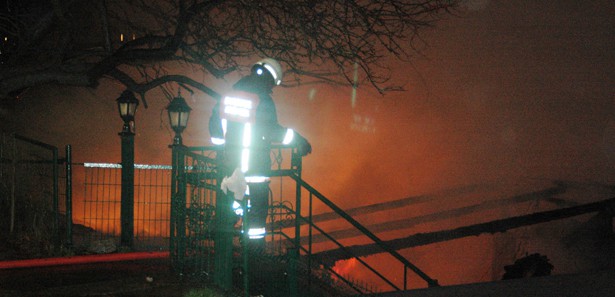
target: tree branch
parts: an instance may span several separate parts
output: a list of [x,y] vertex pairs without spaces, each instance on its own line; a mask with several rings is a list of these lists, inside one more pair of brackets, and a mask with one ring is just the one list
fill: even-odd
[[191,86],[207,94],[216,100],[221,100],[221,95],[212,89],[199,82],[196,81],[186,76],[180,75],[164,75],[166,76],[159,77],[147,83],[137,85],[134,91],[141,93],[147,92],[153,88],[169,82],[176,82],[182,84]]
[[0,98],[6,97],[13,91],[35,86],[53,83],[61,85],[80,86],[86,87],[90,85],[90,82],[87,75],[83,73],[67,72],[59,70],[55,71],[51,71],[26,73],[18,76],[8,77],[0,80]]
[[[411,44],[420,28],[429,26],[437,17],[437,12],[450,10],[460,0],[390,0],[368,1],[325,0],[303,1],[277,0],[243,1],[225,0],[123,1],[107,1],[108,19],[100,6],[90,8],[87,3],[77,2],[67,4],[58,0],[51,0],[51,8],[34,6],[32,15],[6,15],[32,28],[15,43],[20,47],[4,51],[2,58],[4,66],[0,71],[0,94],[7,94],[22,88],[41,84],[65,82],[69,85],[84,85],[84,74],[89,82],[86,86],[96,87],[100,79],[106,76],[114,78],[132,88],[148,91],[153,84],[161,84],[167,81],[185,82],[215,98],[217,94],[206,86],[176,73],[170,76],[172,63],[179,61],[189,66],[197,66],[206,73],[220,78],[250,62],[257,56],[266,56],[278,59],[288,71],[285,86],[300,85],[302,78],[309,78],[307,83],[354,84],[351,68],[357,63],[363,81],[367,81],[380,92],[393,89],[381,87],[390,79],[390,71],[384,63],[388,55],[402,60],[409,54],[405,51],[416,51]],[[113,44],[104,39],[89,37],[128,32],[138,38],[119,44]],[[103,18],[94,25],[81,23],[87,18],[70,18],[84,9]],[[131,77],[117,69],[123,65],[142,67],[142,78]],[[38,79],[31,78],[36,69],[43,76]],[[49,78],[49,73],[59,73],[59,79]],[[104,53],[94,49],[106,48]],[[81,31],[75,29],[82,27],[89,29]],[[36,23],[29,19],[44,20]],[[24,74],[20,80],[14,76]],[[74,75],[65,75],[72,70]]]
[[123,84],[126,85],[129,90],[143,95],[150,90],[166,83],[173,82],[191,86],[207,94],[216,100],[221,100],[221,95],[212,89],[203,84],[183,75],[165,75],[145,83],[138,83],[125,73],[116,69],[109,73],[109,75]]

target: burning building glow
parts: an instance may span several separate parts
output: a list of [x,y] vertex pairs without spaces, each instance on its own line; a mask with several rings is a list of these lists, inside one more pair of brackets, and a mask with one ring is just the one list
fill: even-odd
[[[290,89],[278,88],[274,93],[280,122],[302,133],[312,143],[313,153],[304,159],[302,177],[344,210],[387,202],[406,197],[429,197],[411,205],[356,215],[356,219],[386,240],[474,224],[507,217],[600,200],[612,194],[606,185],[615,183],[615,105],[612,28],[612,3],[545,2],[469,1],[477,5],[463,18],[447,20],[425,38],[430,46],[422,49],[426,59],[416,59],[414,64],[391,62],[395,84],[403,85],[407,91],[380,95],[366,84],[354,87],[306,86]],[[555,223],[401,249],[401,253],[443,285],[500,279],[504,267],[526,253],[541,252],[553,258],[556,274],[599,268],[598,251],[590,246],[597,240],[582,232],[601,219],[586,215]],[[121,127],[114,101],[122,90],[104,81],[95,91],[49,87],[30,90],[12,113],[18,118],[37,119],[26,122],[6,122],[6,128],[59,145],[74,144],[76,162],[119,162],[118,132]],[[167,103],[160,92],[152,91],[149,109],[140,109],[136,117],[136,159],[138,163],[167,164],[171,161],[169,145],[173,137],[162,111]],[[135,207],[135,215],[144,221],[135,224],[137,236],[165,236],[169,230],[148,224],[167,221],[168,189],[147,187],[136,194],[143,198]],[[109,197],[107,201],[119,201],[119,175],[104,180],[114,188],[112,193],[76,192],[74,219],[101,232],[117,234],[118,225],[95,218],[119,217],[119,204],[104,210],[89,210],[88,195]],[[183,135],[185,145],[208,145],[207,121],[215,101],[205,95],[196,93],[186,99],[193,110],[188,127]],[[525,194],[548,189],[556,181],[566,181],[567,191],[543,200],[531,197],[512,206],[512,201]],[[354,278],[368,277],[355,260],[342,260],[333,267],[339,274],[354,274]],[[398,278],[403,269],[370,255],[389,274]],[[229,89],[234,80],[210,80],[206,82],[221,93]],[[345,233],[346,226],[339,226],[339,233],[348,236],[343,240],[354,245],[366,243]],[[424,287],[424,283],[415,276],[409,276],[411,287]],[[315,208],[316,215],[325,209]]]

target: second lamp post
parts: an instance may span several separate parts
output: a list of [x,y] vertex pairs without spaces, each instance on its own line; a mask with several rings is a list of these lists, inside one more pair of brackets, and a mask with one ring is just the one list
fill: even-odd
[[183,268],[185,252],[186,226],[186,201],[185,166],[184,153],[181,134],[186,127],[191,109],[179,93],[170,103],[167,108],[170,126],[174,130],[175,134],[171,147],[172,151],[171,197],[170,232],[170,247],[172,264],[177,271],[183,272]]
[[131,248],[133,247],[134,223],[134,133],[133,129],[134,125],[134,118],[139,102],[131,91],[125,90],[117,100],[118,108],[121,117],[124,123],[122,131],[119,134],[121,138],[121,196],[120,219],[121,234],[120,239],[120,246]]

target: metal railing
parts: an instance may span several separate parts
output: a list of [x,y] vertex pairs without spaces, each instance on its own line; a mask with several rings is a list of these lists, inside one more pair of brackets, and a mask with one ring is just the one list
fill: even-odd
[[[314,188],[301,179],[301,160],[294,148],[286,146],[274,146],[272,150],[272,180],[270,186],[271,191],[266,254],[286,257],[289,264],[296,267],[290,269],[290,283],[296,282],[295,286],[300,282],[303,289],[308,289],[317,284],[334,284],[349,294],[361,294],[379,291],[377,287],[365,285],[365,281],[354,280],[336,269],[334,263],[327,263],[325,259],[312,258],[311,253],[326,249],[345,249],[346,243],[328,235],[332,227],[338,227],[340,221],[358,231],[362,236],[361,243],[372,242],[380,246],[382,253],[387,254],[400,264],[400,274],[404,275],[403,284],[393,282],[390,275],[384,275],[364,258],[349,256],[394,290],[407,289],[407,271],[411,270],[425,280],[430,287],[438,284],[396,251],[387,246],[383,241]],[[212,195],[218,190],[216,184],[221,177],[216,175],[216,157],[217,147],[176,148],[176,153],[180,153],[182,161],[177,166],[186,169],[184,174],[178,174],[176,189],[173,193],[177,194],[178,205],[185,205],[187,213],[194,208],[193,201],[195,188],[201,187]],[[175,249],[180,248],[177,253],[177,263],[183,266],[184,255],[195,255],[203,252],[203,258],[212,252],[188,250],[189,242],[196,241],[181,230],[190,230],[191,215],[177,210],[177,215],[173,210],[173,216],[186,217],[185,226],[183,220],[176,221],[183,225],[172,227],[178,231]],[[333,212],[339,220],[332,225],[313,223],[312,218],[315,212]],[[215,197],[206,199],[210,209],[214,214],[216,202]],[[317,235],[327,238],[326,242],[312,243],[311,238]],[[302,235],[307,233],[307,242],[301,240]],[[290,288],[292,296],[299,288]],[[202,224],[206,226],[213,224],[213,220]],[[179,192],[183,187],[187,192]],[[209,243],[207,247],[214,247]],[[192,258],[191,266],[195,262]],[[211,242],[210,236],[207,242]]]
[[[347,285],[359,293],[371,293],[378,290],[367,286],[358,286],[356,281],[351,280],[347,275],[343,275],[334,269],[335,263],[323,258],[312,258],[313,252],[329,249],[337,249],[347,254],[347,259],[352,259],[362,266],[375,277],[394,290],[408,290],[408,270],[412,271],[427,283],[430,287],[438,285],[437,281],[431,278],[416,266],[360,223],[313,187],[296,175],[288,175],[302,191],[307,192],[307,199],[301,204],[306,204],[307,210],[286,208],[287,212],[295,215],[301,213],[298,217],[297,224],[303,226],[298,228],[308,234],[302,237],[295,227],[295,237],[285,234],[283,230],[277,231],[288,240],[292,240],[294,244],[299,246],[303,254],[301,261],[305,262],[310,271],[317,270],[313,267],[326,269],[337,280]],[[391,280],[392,276],[387,276],[380,272],[374,265],[364,258],[354,254],[347,246],[347,242],[371,242],[380,248],[380,252],[386,254],[396,262],[400,264],[399,274],[404,276],[402,284],[398,284]],[[352,241],[339,240],[330,234],[343,226],[355,230],[360,235],[354,237]],[[312,219],[316,208],[319,213],[331,211],[339,217],[329,220],[325,223],[316,224]],[[316,244],[311,240],[316,236],[326,239]],[[310,279],[312,274],[305,276]],[[281,226],[277,228],[284,229]],[[300,237],[299,241],[296,236]]]

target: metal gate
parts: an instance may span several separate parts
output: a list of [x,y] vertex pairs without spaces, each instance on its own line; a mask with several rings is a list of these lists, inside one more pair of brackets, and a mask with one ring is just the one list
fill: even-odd
[[[187,274],[194,273],[204,275],[223,287],[232,287],[233,278],[240,275],[239,271],[246,271],[246,264],[241,256],[245,256],[240,235],[242,231],[240,219],[234,214],[231,207],[233,198],[223,193],[219,187],[223,174],[220,174],[219,147],[188,147],[181,145],[172,146],[173,166],[171,189],[171,231],[170,252],[174,268],[180,273]],[[271,182],[272,193],[270,197],[270,204],[268,224],[278,229],[290,227],[288,224],[277,224],[276,222],[290,219],[294,222],[293,206],[288,197],[294,201],[297,194],[295,186],[285,187],[281,179]],[[295,246],[290,238],[279,232],[268,232],[267,255],[287,256],[287,249]],[[273,148],[272,159],[277,170],[273,171],[274,176],[300,172],[300,167],[291,165],[291,148],[285,147],[287,156],[283,157],[282,148]],[[282,171],[281,167],[292,168]]]
[[208,275],[212,272],[214,263],[214,220],[216,201],[217,176],[216,171],[216,160],[210,156],[205,155],[205,149],[196,147],[191,148],[180,145],[172,146],[173,166],[171,178],[170,246],[170,253],[173,267],[178,273],[187,274],[199,274]]

